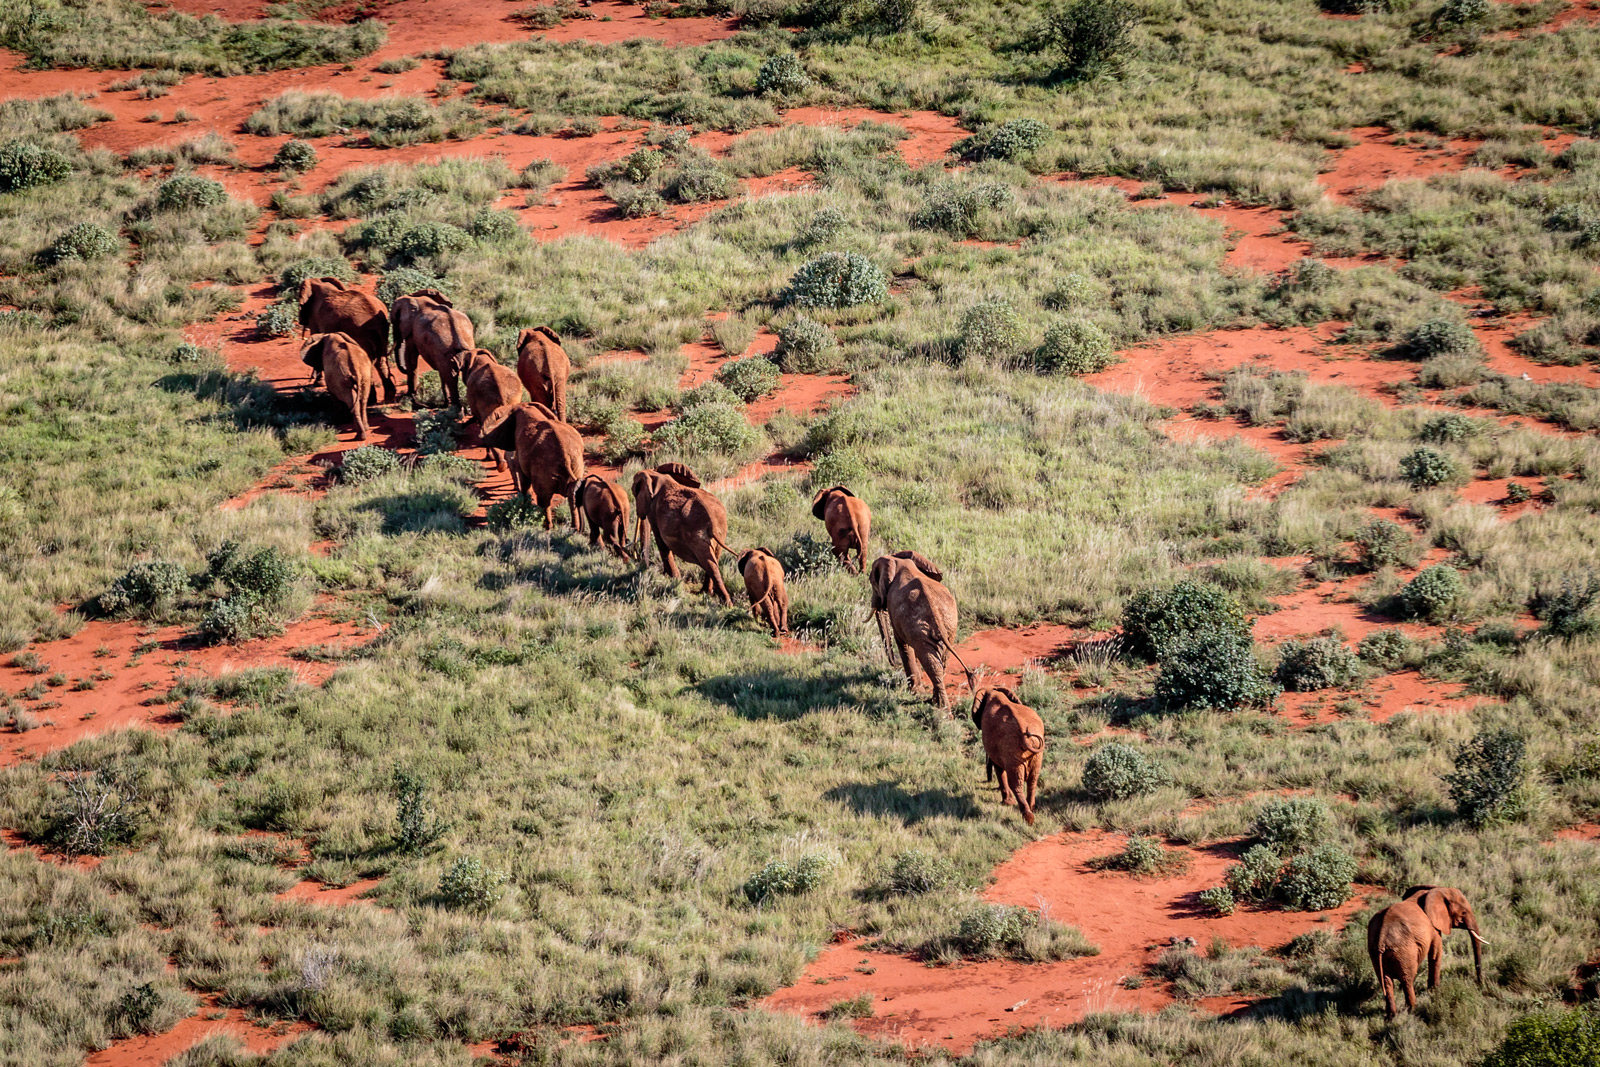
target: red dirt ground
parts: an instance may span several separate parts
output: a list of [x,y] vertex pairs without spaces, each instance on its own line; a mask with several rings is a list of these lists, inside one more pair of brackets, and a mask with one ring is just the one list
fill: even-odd
[[215,995],[202,998],[199,1012],[182,1020],[170,1030],[158,1035],[136,1036],[116,1042],[86,1058],[84,1067],[158,1067],[203,1041],[218,1034],[233,1036],[242,1042],[246,1051],[257,1056],[271,1052],[314,1028],[305,1023],[279,1024],[270,1028],[259,1025],[248,1017],[244,1009],[219,1007]]
[[381,877],[356,881],[345,887],[330,886],[315,879],[306,879],[277,895],[276,899],[286,901],[301,901],[323,905],[348,905],[356,903],[367,903],[365,895],[382,882]]
[[[995,882],[981,894],[985,900],[1037,909],[1045,905],[1055,921],[1076,925],[1101,950],[1098,956],[1045,964],[987,961],[933,968],[907,956],[867,949],[861,941],[826,947],[795,983],[760,1002],[763,1007],[814,1017],[828,1005],[866,993],[872,994],[874,1015],[854,1023],[858,1032],[912,1046],[939,1045],[960,1055],[980,1040],[1039,1025],[1062,1026],[1097,1011],[1158,1010],[1174,1001],[1169,984],[1151,979],[1135,990],[1121,986],[1124,977],[1143,974],[1174,938],[1193,937],[1202,947],[1219,937],[1235,947],[1254,945],[1272,949],[1324,923],[1335,931],[1364,904],[1359,895],[1336,911],[1318,914],[1242,910],[1229,917],[1209,917],[1196,901],[1199,890],[1219,884],[1239,851],[1235,842],[1180,849],[1191,859],[1187,872],[1168,878],[1142,879],[1118,872],[1091,870],[1087,861],[1119,851],[1127,841],[1123,835],[1094,831],[1059,834],[1028,844],[995,870]],[[1227,1011],[1237,1007],[1243,998],[1227,998]]]
[[[1042,664],[1059,658],[1069,653],[1082,633],[1064,625],[1040,622],[1029,624],[1017,629],[990,629],[976,632],[956,647],[961,656],[978,675],[980,685],[986,684],[986,674],[997,672],[1004,674],[1018,673],[1029,665]],[[965,678],[952,656],[949,673],[952,677]],[[1010,684],[1006,679],[1000,679],[1000,684]]]
[[[1346,131],[1356,142],[1353,146],[1331,151],[1328,169],[1317,176],[1328,198],[1340,203],[1355,204],[1360,196],[1392,180],[1423,179],[1438,174],[1467,169],[1469,158],[1484,142],[1473,139],[1440,140],[1436,145],[1397,144],[1395,132],[1385,127],[1365,127]],[[1556,135],[1548,130],[1544,146],[1553,153],[1564,149],[1574,138],[1568,134]],[[1521,172],[1518,167],[1506,167],[1495,172],[1509,179]]]

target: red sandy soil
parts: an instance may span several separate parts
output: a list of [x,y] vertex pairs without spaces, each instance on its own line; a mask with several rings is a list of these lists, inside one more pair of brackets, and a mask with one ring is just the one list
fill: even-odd
[[[1064,1026],[1096,1011],[1159,1010],[1174,1001],[1169,984],[1151,979],[1135,990],[1121,987],[1122,978],[1143,974],[1174,938],[1192,937],[1202,947],[1219,937],[1233,946],[1277,947],[1325,922],[1335,931],[1364,905],[1359,895],[1336,911],[1318,914],[1241,910],[1228,917],[1209,916],[1197,903],[1198,891],[1221,883],[1226,870],[1237,858],[1239,846],[1233,841],[1180,850],[1190,858],[1189,870],[1173,877],[1150,879],[1089,869],[1087,861],[1115,853],[1126,844],[1125,836],[1098,831],[1063,833],[1030,843],[995,870],[996,881],[983,894],[984,900],[1036,909],[1047,906],[1052,919],[1076,925],[1102,951],[1096,956],[1042,965],[987,960],[932,968],[908,956],[867,949],[860,941],[828,947],[806,968],[799,981],[764,1000],[761,1006],[812,1017],[833,1003],[870,992],[875,1015],[853,1024],[864,1034],[917,1046],[936,1044],[960,1055],[980,1040],[1039,1025]],[[1246,1002],[1226,998],[1228,1011]]]
[[[975,632],[956,648],[963,660],[979,675],[979,685],[986,684],[986,672],[1016,674],[1031,665],[1039,665],[1060,658],[1070,652],[1082,634],[1071,627],[1059,624],[1037,622],[1015,629],[998,628]],[[953,656],[949,665],[951,676],[965,678]],[[1001,684],[1009,684],[1006,680],[1000,679]]]
[[50,852],[42,846],[31,843],[17,831],[8,829],[0,829],[0,840],[6,847],[6,851],[30,851],[42,862],[52,863],[61,866],[69,866],[84,870],[90,870],[100,865],[104,857],[90,855],[78,856],[67,856]]
[[214,994],[202,998],[199,1012],[182,1020],[170,1030],[158,1035],[137,1036],[115,1042],[106,1048],[89,1056],[85,1061],[85,1067],[158,1067],[210,1037],[223,1034],[238,1038],[248,1053],[258,1056],[271,1052],[313,1028],[308,1024],[299,1022],[265,1027],[250,1019],[244,1009],[218,1007]]
[[[1478,139],[1456,139],[1442,142],[1438,148],[1395,143],[1395,132],[1385,127],[1365,127],[1345,131],[1357,142],[1350,147],[1332,151],[1328,168],[1317,177],[1329,199],[1346,204],[1355,203],[1362,194],[1393,180],[1424,179],[1434,175],[1467,169],[1469,157],[1484,143]],[[1558,153],[1574,140],[1574,136],[1547,131],[1546,149]],[[1522,172],[1516,167],[1505,167],[1496,172],[1509,179]]]
[[1564,840],[1581,841],[1593,843],[1600,842],[1600,823],[1592,822],[1586,822],[1556,830],[1555,837]]
[[1600,367],[1590,364],[1575,366],[1546,365],[1534,362],[1511,347],[1510,341],[1536,324],[1540,320],[1532,315],[1495,316],[1490,303],[1475,301],[1471,296],[1453,293],[1446,296],[1468,306],[1472,317],[1470,323],[1484,350],[1485,360],[1493,371],[1515,377],[1521,376],[1538,383],[1572,383],[1595,388],[1600,386]]
[[381,878],[372,878],[357,881],[345,887],[333,887],[315,879],[303,880],[282,893],[277,894],[276,899],[286,901],[301,901],[325,905],[348,905],[356,903],[366,903],[365,895],[382,882]]
[[[1435,637],[1441,632],[1438,627],[1420,623],[1400,622],[1378,614],[1353,599],[1352,592],[1368,580],[1364,575],[1348,579],[1314,583],[1291,594],[1273,598],[1279,609],[1255,620],[1256,639],[1273,645],[1288,638],[1313,636],[1338,626],[1347,641],[1358,641],[1376,629],[1397,628],[1414,638]],[[1397,571],[1401,579],[1408,579],[1422,568],[1441,561],[1449,554],[1445,549],[1434,548],[1428,551],[1415,569]]]
[[[302,663],[292,658],[294,650],[319,644],[360,642],[365,636],[359,628],[315,615],[289,625],[284,635],[230,646],[201,646],[179,627],[146,628],[143,623],[92,621],[71,638],[28,646],[51,670],[38,676],[12,666],[0,666],[0,683],[43,725],[21,734],[12,729],[0,734],[0,767],[9,766],[113,730],[131,728],[175,729],[179,725],[163,703],[143,704],[164,696],[184,674],[219,674],[242,668],[290,666],[303,683],[318,684],[334,671],[332,663]],[[19,692],[58,672],[66,676],[67,684],[50,688],[42,699],[22,699]],[[112,675],[94,682],[94,689],[73,692],[73,685],[99,672]],[[134,661],[135,647],[150,641],[156,645]],[[95,656],[100,648],[110,649],[110,655]],[[40,704],[58,702],[58,707],[42,708]]]
[[1383,723],[1402,713],[1421,714],[1459,714],[1490,702],[1486,697],[1464,695],[1465,687],[1461,684],[1425,679],[1412,670],[1380,677],[1358,692],[1332,690],[1308,693],[1284,693],[1278,698],[1277,712],[1287,718],[1291,726],[1301,727],[1338,721],[1342,717],[1335,709],[1336,704],[1355,699],[1363,706],[1358,716],[1372,722]]
[[[1502,521],[1513,521],[1528,513],[1543,511],[1544,503],[1540,497],[1542,491],[1540,478],[1521,477],[1517,478],[1478,478],[1459,490],[1459,495],[1463,501],[1495,507]],[[1512,503],[1507,498],[1507,487],[1513,483],[1522,485],[1534,494],[1532,498],[1519,503]]]

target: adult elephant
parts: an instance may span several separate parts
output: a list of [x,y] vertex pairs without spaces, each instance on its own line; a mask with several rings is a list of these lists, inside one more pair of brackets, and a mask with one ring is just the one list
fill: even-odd
[[371,433],[368,417],[369,398],[375,394],[377,377],[373,364],[364,348],[350,335],[341,332],[317,335],[302,353],[302,361],[315,372],[323,376],[328,393],[350,409],[356,426],[358,440],[366,440]]
[[448,403],[454,407],[460,404],[457,380],[468,356],[476,348],[474,331],[470,319],[454,307],[447,297],[436,289],[422,289],[397,298],[390,311],[396,364],[406,375],[409,394],[414,395],[420,361],[426,361],[440,376]]
[[1425,960],[1428,965],[1428,988],[1436,988],[1440,977],[1444,936],[1458,926],[1466,927],[1473,938],[1475,963],[1480,985],[1482,981],[1479,945],[1485,943],[1477,932],[1475,918],[1460,891],[1417,885],[1408,890],[1405,898],[1379,911],[1368,922],[1369,955],[1384,997],[1386,1016],[1391,1019],[1396,1015],[1394,988],[1396,982],[1400,983],[1407,1010],[1414,1011],[1416,1000],[1415,979]]
[[533,329],[525,329],[519,334],[517,373],[533,401],[547,405],[563,422],[567,417],[566,393],[571,361],[561,345],[559,336],[548,326],[540,326]]
[[[521,403],[522,385],[515,372],[499,363],[488,349],[477,348],[470,353],[463,364],[463,376],[470,420],[483,426],[490,415],[500,409]],[[505,470],[507,466],[504,451],[486,446],[486,458],[494,458],[497,470]]]
[[[954,649],[958,619],[955,599],[942,582],[942,572],[930,560],[915,551],[903,551],[877,558],[870,572],[871,603],[889,659],[894,662],[896,648],[909,684],[914,687],[916,679],[911,657],[913,653],[931,681],[937,706],[945,710],[948,706],[944,677],[947,652],[954,655],[967,675],[969,687],[975,688],[974,677]],[[892,629],[894,648],[889,644]]]
[[576,497],[578,488],[585,476],[582,438],[572,427],[556,419],[548,408],[539,404],[519,403],[501,408],[485,417],[481,437],[486,448],[514,451],[511,466],[514,489],[535,501],[543,513],[545,529],[553,529],[552,503],[556,496],[565,497],[571,510],[573,530],[579,529]]
[[[865,569],[865,555],[869,538],[871,518],[870,508],[845,486],[836,485],[820,491],[813,500],[812,511],[815,518],[824,521],[834,552],[840,563],[854,574]],[[848,557],[852,549],[856,555],[856,564],[852,567]]]
[[396,386],[388,358],[389,316],[382,303],[369,294],[351,288],[336,277],[304,278],[298,292],[298,320],[305,334],[323,334],[344,333],[360,345],[384,381],[386,398],[391,401],[396,398]]
[[1038,783],[1041,771],[1045,734],[1042,719],[1034,709],[1022,703],[1010,688],[989,686],[974,693],[973,720],[980,732],[986,757],[986,781],[998,774],[1002,803],[1015,803],[1027,824],[1033,825]]
[[[1474,911],[1462,892],[1456,888],[1420,885],[1409,887],[1401,897],[1417,903],[1439,934],[1442,942],[1454,929],[1464,929],[1468,932],[1472,947],[1477,985],[1482,989],[1484,985],[1481,958],[1481,946],[1488,944],[1480,935]],[[1437,981],[1437,974],[1430,974],[1430,989]]]
[[707,490],[684,484],[673,475],[659,470],[641,470],[633,477],[632,490],[637,518],[637,538],[641,547],[641,564],[649,565],[649,544],[644,535],[648,526],[661,553],[664,573],[673,578],[680,576],[673,554],[680,555],[701,568],[705,576],[702,592],[715,591],[729,607],[732,599],[720,574],[719,562],[722,551],[733,551],[727,547],[727,516],[723,504]]

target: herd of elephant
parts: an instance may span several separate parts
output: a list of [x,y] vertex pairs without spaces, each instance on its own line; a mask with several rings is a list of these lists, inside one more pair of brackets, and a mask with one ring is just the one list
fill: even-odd
[[[551,530],[555,497],[568,500],[574,531],[588,530],[591,543],[648,567],[652,540],[658,548],[664,573],[678,579],[677,555],[702,568],[702,592],[733,602],[719,570],[723,551],[736,557],[754,616],[778,637],[788,632],[789,603],[782,563],[763,546],[736,553],[728,545],[726,508],[685,464],[670,462],[636,472],[631,485],[634,538],[629,542],[630,501],[620,486],[585,470],[583,438],[566,420],[570,362],[555,331],[543,326],[521,331],[515,372],[475,343],[472,322],[440,291],[426,288],[398,297],[391,308],[334,278],[305,279],[299,290],[299,323],[312,338],[301,357],[332,396],[350,408],[360,440],[370,436],[367,409],[381,378],[390,402],[398,397],[389,363],[391,352],[413,395],[422,362],[438,371],[448,403],[459,407],[464,384],[469,420],[479,425],[482,444],[501,471],[510,463],[515,491],[536,502]],[[917,551],[881,555],[867,568],[871,513],[866,503],[841,484],[817,492],[811,513],[824,523],[836,558],[852,574],[868,573],[871,606],[890,662],[899,661],[909,685],[916,686],[915,662],[928,676],[938,708],[948,709],[947,654],[956,656],[973,692],[972,719],[982,736],[988,781],[997,778],[1002,803],[1015,805],[1028,825],[1033,823],[1045,738],[1043,719],[1008,687],[981,686],[955,649],[958,608],[938,566]],[[1473,911],[1459,889],[1417,885],[1370,920],[1368,947],[1390,1018],[1395,1014],[1394,983],[1400,982],[1408,1010],[1415,1007],[1415,978],[1426,960],[1430,987],[1438,985],[1443,939],[1454,929],[1465,928],[1471,936],[1478,984],[1483,985],[1479,931]]]

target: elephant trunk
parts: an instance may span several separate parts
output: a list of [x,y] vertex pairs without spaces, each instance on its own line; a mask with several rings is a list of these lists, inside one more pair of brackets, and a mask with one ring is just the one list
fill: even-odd
[[896,662],[891,642],[886,612],[878,611],[876,615],[886,654],[892,668]]
[[1481,946],[1488,944],[1479,934],[1476,923],[1472,921],[1467,928],[1471,938],[1477,984],[1481,990],[1484,986],[1481,957]]

